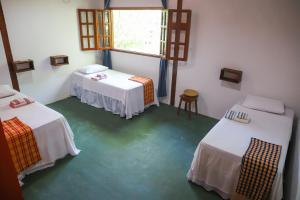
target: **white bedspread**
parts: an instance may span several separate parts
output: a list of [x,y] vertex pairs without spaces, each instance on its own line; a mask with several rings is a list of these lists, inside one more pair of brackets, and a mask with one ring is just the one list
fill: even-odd
[[254,137],[275,144],[282,145],[282,150],[278,170],[272,189],[270,196],[270,199],[275,200],[281,200],[283,196],[283,171],[289,143],[292,131],[293,119],[294,114],[292,110],[286,109],[285,115],[279,115],[253,110],[244,107],[240,105],[236,105],[231,109],[235,111],[240,111],[248,113],[251,120],[250,124],[243,124],[223,118],[219,122],[203,139],[199,144],[196,150],[192,164],[187,176],[189,180],[202,186],[208,190],[214,190],[220,194],[225,199],[230,198],[231,193],[233,192],[237,184],[241,165],[241,160],[249,145],[251,137]]
[[18,93],[11,97],[0,99],[0,117],[2,121],[17,117],[32,128],[39,150],[42,160],[33,166],[25,170],[19,174],[19,181],[26,175],[38,170],[53,166],[56,160],[64,157],[68,154],[75,156],[80,152],[76,147],[74,142],[73,133],[69,125],[64,116],[57,112],[37,102],[26,106],[15,109],[9,108],[9,102],[15,98],[26,97],[20,93]]
[[[134,76],[132,75],[120,72],[113,70],[106,70],[106,71],[93,74],[85,75],[78,72],[74,72],[72,76],[71,85],[71,95],[76,96],[84,103],[100,108],[104,108],[109,111],[113,112],[114,114],[118,114],[122,117],[126,116],[127,120],[138,114],[144,111],[145,108],[144,103],[144,98],[143,85],[139,83],[129,80],[128,79]],[[102,74],[106,74],[108,78],[98,81],[91,80],[91,77],[101,73]],[[155,100],[152,104],[145,106],[147,107],[151,105],[159,105],[158,100],[155,93]]]

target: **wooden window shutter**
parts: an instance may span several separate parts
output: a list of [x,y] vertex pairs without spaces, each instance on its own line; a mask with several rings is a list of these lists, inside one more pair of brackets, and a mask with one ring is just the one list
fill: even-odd
[[168,24],[168,10],[166,9],[162,11],[161,26],[161,30],[160,47],[160,54],[162,57],[166,57],[167,41]]
[[113,39],[112,12],[111,10],[97,10],[97,26],[96,30],[97,34],[97,49],[100,50],[112,49],[113,47]]
[[96,10],[92,9],[78,9],[78,13],[80,33],[81,50],[85,51],[88,50],[97,50],[97,39],[96,35],[97,35],[96,31],[97,29]]
[[[170,9],[168,13],[168,26],[166,55],[166,59],[170,60],[187,61],[188,57],[189,45],[190,36],[191,20],[191,14],[192,16],[191,10],[183,10],[179,13],[181,13],[181,20],[180,25],[178,28],[176,23],[177,19],[178,11],[173,9]],[[175,35],[177,27],[178,29],[179,27],[180,31],[179,49],[179,53],[178,58],[174,58],[175,42]]]

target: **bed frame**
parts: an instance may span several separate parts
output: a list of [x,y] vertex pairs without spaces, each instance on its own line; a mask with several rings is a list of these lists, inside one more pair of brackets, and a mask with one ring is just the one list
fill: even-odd
[[18,180],[16,171],[14,167],[12,159],[10,155],[9,149],[4,133],[1,118],[0,121],[0,163],[7,163],[4,165],[0,165],[0,175],[1,179],[0,190],[1,197],[4,199],[14,199],[19,200],[23,199]]

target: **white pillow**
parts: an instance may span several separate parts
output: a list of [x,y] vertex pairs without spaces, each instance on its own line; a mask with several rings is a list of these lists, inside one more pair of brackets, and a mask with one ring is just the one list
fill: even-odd
[[11,89],[10,88],[8,85],[0,85],[0,99],[7,97],[12,96],[16,93]]
[[247,96],[242,105],[248,108],[262,111],[267,112],[278,114],[284,114],[284,104],[280,101],[268,98],[261,97],[257,96],[247,95]]
[[108,67],[101,65],[95,64],[93,65],[89,65],[79,70],[79,72],[83,73],[84,74],[90,74],[104,71],[108,69]]

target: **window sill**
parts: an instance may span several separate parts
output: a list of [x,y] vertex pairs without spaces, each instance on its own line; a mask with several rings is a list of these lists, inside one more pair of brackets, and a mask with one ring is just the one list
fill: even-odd
[[161,55],[151,54],[138,52],[126,50],[118,49],[111,49],[111,51],[120,52],[125,53],[138,55],[150,57],[161,58],[163,57]]

